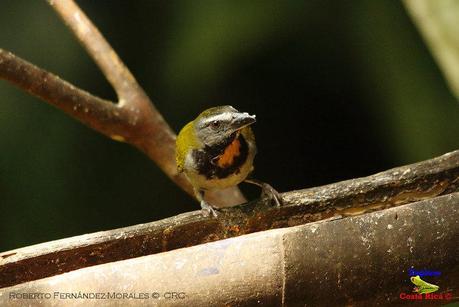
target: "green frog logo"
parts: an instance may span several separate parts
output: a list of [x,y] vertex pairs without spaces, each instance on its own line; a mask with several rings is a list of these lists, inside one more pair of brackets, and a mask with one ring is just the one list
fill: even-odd
[[413,292],[416,292],[422,294],[432,293],[438,291],[439,287],[439,286],[432,284],[422,280],[418,274],[417,276],[410,277],[411,282],[417,287],[414,287]]

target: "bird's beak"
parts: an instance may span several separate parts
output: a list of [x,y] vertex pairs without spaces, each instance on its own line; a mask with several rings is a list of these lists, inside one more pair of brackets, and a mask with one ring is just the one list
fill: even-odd
[[245,112],[243,113],[236,113],[233,115],[233,119],[231,125],[232,128],[236,131],[241,129],[256,122],[256,116],[254,115],[249,115],[249,114]]

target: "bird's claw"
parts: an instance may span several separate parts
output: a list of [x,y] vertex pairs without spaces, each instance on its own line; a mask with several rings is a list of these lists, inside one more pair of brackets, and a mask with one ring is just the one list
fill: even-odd
[[217,217],[218,215],[216,209],[213,208],[213,207],[203,200],[202,202],[201,200],[201,206],[202,210],[201,211],[203,216],[206,217],[210,216],[211,214],[213,217]]
[[262,193],[261,197],[263,198],[267,198],[271,201],[274,201],[276,205],[276,207],[280,207],[283,203],[282,197],[280,195],[272,186],[266,183],[262,183],[261,185]]
[[256,185],[260,187],[262,191],[261,196],[261,198],[268,199],[272,202],[273,200],[275,203],[277,208],[283,205],[283,200],[280,194],[270,185],[266,183],[256,179],[246,179],[245,182]]

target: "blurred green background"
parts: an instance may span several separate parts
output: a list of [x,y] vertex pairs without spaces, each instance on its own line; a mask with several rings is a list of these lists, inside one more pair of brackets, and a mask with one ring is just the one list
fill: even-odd
[[[310,187],[370,174],[396,166],[430,158],[459,148],[459,104],[451,95],[432,57],[399,1],[267,1],[85,1],[78,2],[111,43],[176,132],[206,107],[227,104],[257,115],[258,122],[254,126],[259,148],[255,176],[270,183],[281,191]],[[92,131],[61,112],[5,82],[0,81],[0,251],[65,237],[153,221],[183,212],[198,209],[198,205],[169,181],[149,159],[130,146],[110,140]],[[0,5],[0,46],[101,97],[115,99],[113,91],[95,65],[45,1],[3,0]]]

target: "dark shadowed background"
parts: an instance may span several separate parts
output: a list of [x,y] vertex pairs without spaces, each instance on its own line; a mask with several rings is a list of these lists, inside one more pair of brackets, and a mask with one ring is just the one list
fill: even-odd
[[[241,110],[256,114],[258,121],[254,127],[259,147],[255,177],[267,181],[281,191],[310,187],[370,174],[400,165],[420,161],[459,148],[459,105],[448,90],[437,66],[401,4],[397,1],[199,1],[85,1],[78,2],[119,54],[175,131],[209,106],[230,104]],[[199,206],[175,185],[144,155],[128,145],[112,141],[87,128],[61,112],[5,82],[0,80],[0,251],[65,237],[152,221],[195,209]],[[114,93],[100,72],[72,35],[45,1],[3,0],[0,5],[0,46],[37,65],[57,74],[80,87],[105,98],[115,99]]]

